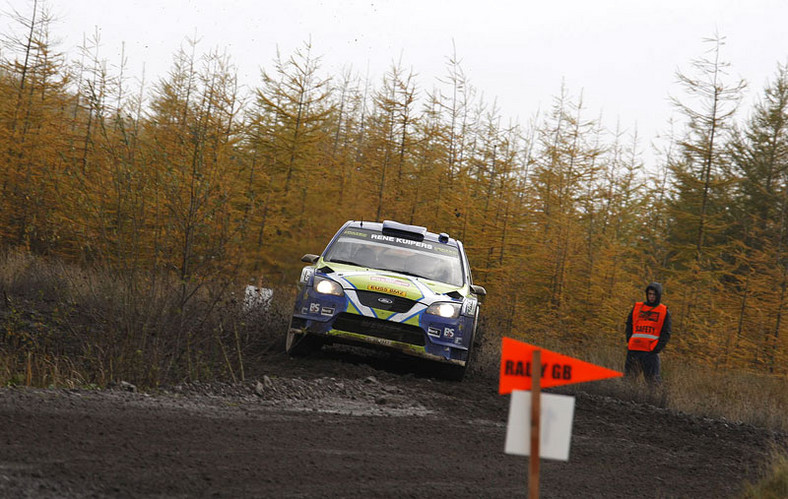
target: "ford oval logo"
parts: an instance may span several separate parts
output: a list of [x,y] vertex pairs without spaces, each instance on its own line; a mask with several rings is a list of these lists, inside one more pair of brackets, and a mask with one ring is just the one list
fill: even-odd
[[390,305],[394,303],[394,300],[389,298],[383,297],[379,297],[378,300],[381,304]]

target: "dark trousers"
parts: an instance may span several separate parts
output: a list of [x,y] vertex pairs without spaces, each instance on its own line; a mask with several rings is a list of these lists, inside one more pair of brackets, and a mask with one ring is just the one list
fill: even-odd
[[661,383],[660,370],[660,363],[659,354],[651,352],[628,350],[625,365],[625,376],[629,378],[636,378],[642,372],[646,381],[650,383]]

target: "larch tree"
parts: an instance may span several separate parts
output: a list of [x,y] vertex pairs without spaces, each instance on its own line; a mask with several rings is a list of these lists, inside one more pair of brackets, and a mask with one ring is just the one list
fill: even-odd
[[639,242],[644,236],[641,225],[641,216],[646,210],[647,203],[652,202],[646,191],[646,181],[643,162],[639,148],[637,129],[629,134],[619,126],[616,130],[613,141],[600,159],[602,168],[597,191],[596,222],[588,233],[594,240],[589,247],[589,288],[588,301],[597,311],[601,331],[616,334],[615,340],[620,340],[622,310],[628,310],[631,303],[632,290],[639,287],[644,275],[640,261],[644,258],[638,250]]
[[414,110],[417,91],[412,71],[407,71],[398,64],[393,64],[382,79],[382,85],[372,96],[373,108],[368,120],[367,131],[369,137],[365,155],[369,175],[368,180],[375,188],[375,197],[373,203],[375,219],[397,218],[406,213],[406,206],[398,210],[403,191],[403,184],[411,169],[411,160],[414,141],[412,137],[415,131],[414,122]]
[[6,93],[0,105],[0,175],[2,179],[0,189],[0,213],[4,221],[3,239],[9,243],[42,252],[54,250],[61,231],[53,216],[57,209],[63,173],[55,167],[62,147],[68,121],[64,115],[70,100],[67,90],[69,83],[63,55],[57,52],[50,38],[50,29],[53,18],[44,2],[33,1],[29,15],[15,12],[12,19],[21,30],[6,34],[2,41],[7,54],[0,62]]
[[113,79],[108,73],[106,61],[100,55],[101,44],[98,29],[93,36],[85,39],[80,49],[81,57],[73,69],[76,75],[75,94],[71,127],[67,138],[69,146],[62,155],[64,166],[68,173],[69,186],[63,194],[63,224],[71,230],[67,241],[80,243],[70,251],[110,265],[118,262],[119,241],[123,211],[114,195],[117,193],[112,171],[117,165],[113,156],[115,140],[111,124],[108,119],[114,112],[109,107],[108,102],[111,98]]
[[357,151],[361,148],[359,131],[364,120],[363,106],[365,105],[363,92],[360,88],[363,82],[347,68],[343,73],[338,85],[332,92],[336,99],[333,106],[334,116],[330,121],[333,127],[330,160],[332,166],[329,170],[334,172],[336,187],[336,195],[340,200],[355,188],[357,177],[354,172],[360,166],[357,162],[358,156]]
[[740,361],[752,360],[758,363],[764,363],[773,370],[777,361],[784,360],[788,349],[782,331],[785,313],[788,280],[788,69],[781,65],[745,127],[731,143],[732,167],[739,180],[732,205],[733,217],[729,236],[741,242],[738,253],[736,271],[731,274],[729,287],[739,291],[738,322],[736,330],[728,339],[725,359],[734,355]]
[[583,198],[587,196],[588,182],[592,182],[599,167],[596,162],[599,151],[597,144],[598,124],[593,120],[588,120],[583,117],[582,99],[576,104],[570,102],[566,91],[563,87],[560,96],[556,98],[552,111],[540,129],[541,159],[534,168],[533,185],[538,205],[535,219],[540,231],[541,245],[536,250],[540,279],[539,285],[547,298],[546,308],[553,314],[561,316],[569,311],[567,307],[573,300],[573,282],[579,274],[575,267],[581,262],[578,253],[584,247],[582,225]]
[[[726,264],[721,257],[726,250],[726,241],[723,232],[726,225],[727,199],[733,180],[729,172],[726,142],[731,130],[733,118],[745,84],[742,80],[729,83],[727,75],[729,64],[722,59],[723,37],[716,35],[703,41],[711,46],[705,55],[692,61],[693,74],[677,73],[678,80],[686,95],[683,100],[673,99],[676,108],[686,120],[687,133],[679,143],[679,152],[670,167],[673,178],[674,191],[669,207],[672,223],[670,242],[677,251],[670,264],[684,275],[678,282],[683,289],[679,301],[679,313],[674,316],[678,327],[688,331],[687,339],[709,344],[708,334],[725,330],[730,320],[716,298],[721,296],[719,276]],[[716,354],[708,349],[710,356]]]
[[673,207],[674,216],[695,221],[686,225],[683,236],[678,235],[677,243],[684,239],[692,246],[692,258],[700,265],[710,237],[718,233],[718,221],[720,210],[720,196],[730,184],[730,179],[726,175],[725,141],[732,125],[732,120],[746,83],[740,80],[729,84],[726,80],[729,64],[721,59],[724,38],[718,35],[703,41],[710,44],[709,55],[692,60],[693,75],[678,72],[677,79],[687,95],[683,101],[677,98],[672,100],[676,108],[686,118],[687,134],[680,142],[681,152],[680,158],[671,166],[676,182],[677,193]]
[[334,113],[331,80],[320,75],[320,58],[313,55],[311,43],[307,42],[285,61],[278,53],[274,63],[274,73],[262,72],[262,86],[255,90],[255,102],[251,111],[251,126],[252,140],[249,145],[255,155],[262,160],[263,175],[258,176],[265,184],[255,187],[259,193],[267,191],[263,208],[264,216],[258,221],[261,235],[258,241],[267,248],[258,247],[255,253],[272,262],[286,266],[289,262],[279,262],[280,256],[296,263],[295,253],[308,250],[310,242],[299,236],[302,230],[322,227],[322,215],[325,211],[321,206],[329,198],[324,189],[332,189],[328,182],[330,159],[330,120]]
[[197,68],[193,50],[190,55],[182,50],[177,55],[169,78],[159,82],[151,105],[153,112],[149,122],[151,150],[149,168],[157,175],[158,233],[158,248],[162,264],[176,272],[181,285],[181,307],[185,304],[199,287],[199,283],[234,264],[234,247],[240,215],[234,210],[242,204],[233,202],[241,197],[240,179],[242,175],[234,161],[234,148],[240,138],[239,102],[236,76],[227,56],[214,52],[204,56],[202,69]]
[[435,218],[434,224],[449,224],[447,229],[458,233],[460,238],[467,239],[470,235],[475,218],[476,210],[472,197],[475,190],[472,186],[471,158],[475,155],[474,145],[480,131],[481,122],[486,106],[479,99],[476,88],[471,84],[462,66],[462,62],[453,47],[452,55],[448,57],[445,66],[446,73],[438,79],[439,85],[429,99],[438,106],[435,110],[440,121],[442,133],[438,136],[442,142],[441,149],[445,153],[443,174],[438,177],[436,201],[441,208],[436,212],[436,216],[441,213],[452,214],[452,217]]
[[441,119],[441,106],[438,100],[437,92],[431,92],[428,96],[421,113],[417,132],[419,139],[415,145],[415,157],[411,183],[411,196],[413,200],[409,210],[403,219],[412,224],[423,224],[429,226],[435,226],[442,208],[440,201],[440,186],[446,173],[446,160],[447,152],[445,138],[445,128]]
[[468,168],[460,170],[457,184],[467,183],[470,185],[471,199],[462,203],[468,219],[473,220],[473,231],[465,228],[464,233],[474,241],[472,247],[478,254],[479,258],[477,265],[481,276],[487,280],[497,279],[502,270],[502,262],[505,252],[505,228],[509,225],[511,214],[511,203],[514,196],[515,178],[519,149],[519,128],[514,125],[504,128],[501,124],[500,110],[495,102],[488,109],[480,123],[481,129],[476,137],[477,143],[467,161]]

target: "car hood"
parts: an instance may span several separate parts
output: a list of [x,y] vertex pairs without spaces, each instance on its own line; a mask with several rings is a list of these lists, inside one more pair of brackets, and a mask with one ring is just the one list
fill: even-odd
[[330,275],[346,289],[377,292],[419,301],[426,299],[431,302],[434,296],[457,293],[462,296],[467,296],[468,292],[467,286],[459,287],[436,281],[387,271],[367,270],[359,270],[355,267],[347,266],[342,266],[342,270],[338,268]]

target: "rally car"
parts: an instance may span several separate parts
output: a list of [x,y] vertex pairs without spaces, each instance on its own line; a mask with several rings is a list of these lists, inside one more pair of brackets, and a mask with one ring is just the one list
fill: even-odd
[[479,315],[479,301],[486,293],[485,288],[472,284],[471,271],[462,243],[445,233],[431,233],[424,227],[389,221],[382,222],[348,221],[335,235],[320,256],[311,254],[304,255],[301,260],[310,264],[302,269],[293,314],[287,334],[286,351],[293,356],[305,355],[327,343],[345,343],[392,350],[431,361],[443,376],[459,380],[463,378],[470,362]]

